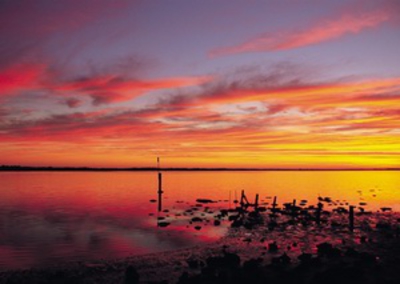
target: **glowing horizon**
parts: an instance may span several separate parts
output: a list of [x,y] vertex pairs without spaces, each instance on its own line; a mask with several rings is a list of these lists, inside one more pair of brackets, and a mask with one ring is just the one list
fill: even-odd
[[246,5],[245,1],[175,1],[170,5],[162,1],[117,1],[18,1],[5,2],[1,10],[0,40],[5,43],[0,50],[0,165],[90,167],[151,167],[155,165],[155,157],[161,156],[165,167],[262,168],[400,168],[400,59],[397,49],[399,45],[400,6],[395,0],[361,1],[353,0],[333,1],[255,1],[253,5]]

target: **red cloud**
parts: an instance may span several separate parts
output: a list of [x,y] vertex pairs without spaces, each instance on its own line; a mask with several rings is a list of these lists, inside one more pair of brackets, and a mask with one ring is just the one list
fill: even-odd
[[[0,96],[10,95],[14,95],[20,90],[38,90],[50,93],[55,96],[64,96],[77,95],[88,97],[92,99],[94,105],[106,104],[116,102],[126,101],[152,90],[174,88],[197,85],[211,79],[207,77],[186,77],[164,78],[148,80],[130,78],[119,75],[108,74],[102,75],[94,75],[73,80],[66,81],[60,78],[60,74],[56,72],[49,72],[51,66],[35,64],[30,64],[17,64],[1,69],[0,70]],[[72,108],[81,105],[82,101],[77,101],[77,98],[72,99],[70,98],[62,103]]]
[[347,34],[356,34],[368,28],[372,28],[377,26],[391,18],[391,12],[383,10],[356,15],[346,14],[337,19],[331,20],[324,20],[317,23],[312,27],[302,30],[296,30],[271,34],[265,34],[239,45],[214,50],[210,52],[210,56],[216,56],[247,52],[262,51],[274,51],[292,49],[315,44],[341,37]]
[[70,108],[76,108],[82,105],[84,103],[80,100],[75,98],[69,98],[67,99],[62,103],[68,106]]
[[17,90],[30,88],[39,86],[39,80],[43,74],[44,68],[42,65],[16,65],[10,67],[6,69],[0,70],[0,95],[4,95],[12,93]]

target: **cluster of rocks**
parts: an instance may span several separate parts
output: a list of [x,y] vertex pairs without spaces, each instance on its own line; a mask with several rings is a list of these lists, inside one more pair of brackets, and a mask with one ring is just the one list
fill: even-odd
[[[353,247],[343,250],[336,248],[331,243],[322,243],[317,246],[317,254],[303,253],[293,260],[285,253],[275,257],[266,265],[261,258],[252,258],[243,262],[237,253],[226,252],[225,248],[220,256],[211,256],[203,260],[187,259],[189,270],[182,273],[177,283],[182,284],[225,283],[230,284],[253,283],[257,284],[268,283],[297,283],[302,284],[337,283],[346,284],[399,283],[400,277],[398,271],[400,264],[387,265],[380,262],[378,257],[368,253],[356,251]],[[127,267],[125,280],[126,284],[140,283],[140,275],[131,267]],[[276,252],[277,247],[274,243],[269,249]],[[156,283],[169,283],[165,280]]]

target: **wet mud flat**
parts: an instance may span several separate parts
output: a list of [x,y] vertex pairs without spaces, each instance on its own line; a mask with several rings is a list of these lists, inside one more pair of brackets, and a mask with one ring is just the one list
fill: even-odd
[[[331,207],[325,211],[322,206],[332,202],[328,199],[321,199],[317,206],[306,206],[306,202],[287,204],[270,208],[242,203],[233,209],[213,209],[213,214],[206,215],[202,213],[211,209],[197,210],[188,209],[178,215],[191,226],[198,226],[206,222],[216,226],[226,225],[230,228],[225,236],[214,243],[176,251],[138,256],[122,259],[62,264],[44,269],[34,269],[0,272],[0,283],[400,283],[400,214],[383,207],[379,212],[369,212],[362,208],[354,212],[352,225],[349,210],[341,206]],[[204,204],[212,202],[201,200]]]

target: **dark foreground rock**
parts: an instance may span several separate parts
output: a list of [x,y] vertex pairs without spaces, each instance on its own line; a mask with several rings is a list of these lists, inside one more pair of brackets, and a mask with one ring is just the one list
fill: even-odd
[[[167,264],[161,260],[157,261],[153,258],[138,260],[129,264],[123,262],[117,263],[82,265],[78,267],[71,268],[44,270],[32,270],[0,273],[0,283],[91,283],[121,283],[125,284],[146,283],[177,283],[181,284],[198,283],[225,283],[229,284],[250,283],[260,284],[265,283],[327,284],[394,284],[400,283],[400,246],[398,240],[386,244],[386,249],[390,251],[386,256],[382,257],[366,252],[360,251],[354,248],[340,249],[331,244],[326,242],[318,244],[316,254],[303,253],[294,258],[285,253],[278,252],[270,258],[256,257],[244,259],[237,253],[228,251],[228,246],[220,247],[209,256],[193,258],[193,255],[182,262],[178,259],[173,259]],[[165,268],[164,274],[159,272]],[[175,269],[180,265],[180,270]],[[152,278],[153,274],[159,275]]]

